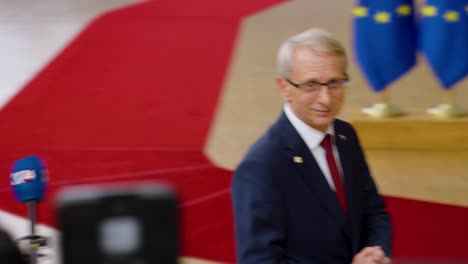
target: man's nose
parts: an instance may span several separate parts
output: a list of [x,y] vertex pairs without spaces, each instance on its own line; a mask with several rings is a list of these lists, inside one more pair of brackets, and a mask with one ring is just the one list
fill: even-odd
[[324,104],[329,104],[331,99],[331,98],[328,87],[327,85],[322,85],[319,92],[319,101]]

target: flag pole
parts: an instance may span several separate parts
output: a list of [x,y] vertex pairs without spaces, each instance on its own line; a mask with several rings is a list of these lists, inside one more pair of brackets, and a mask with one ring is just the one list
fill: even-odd
[[391,96],[390,89],[384,89],[380,94],[381,99],[381,103],[387,104],[387,105],[391,104]]
[[467,112],[456,104],[456,87],[448,90],[444,90],[443,95],[443,102],[436,107],[427,109],[427,113],[437,118],[446,119],[463,117],[467,115]]
[[376,118],[389,118],[402,116],[407,114],[403,111],[397,106],[391,103],[391,92],[389,86],[379,93],[380,101],[379,103],[376,103],[370,107],[363,108],[361,111],[369,116]]

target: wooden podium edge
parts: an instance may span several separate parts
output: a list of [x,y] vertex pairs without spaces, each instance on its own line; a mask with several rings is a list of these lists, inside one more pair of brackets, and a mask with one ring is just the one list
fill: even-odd
[[436,119],[424,113],[424,110],[416,110],[404,116],[392,118],[383,118],[381,119],[369,117],[360,112],[354,113],[350,121],[356,130],[360,139],[362,146],[366,149],[409,150],[432,150],[436,151],[443,150],[458,150],[463,151],[468,150],[468,118]]

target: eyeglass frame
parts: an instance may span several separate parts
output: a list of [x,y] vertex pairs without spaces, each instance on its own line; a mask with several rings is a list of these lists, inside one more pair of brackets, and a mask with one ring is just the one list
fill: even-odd
[[[344,72],[345,78],[336,80],[332,80],[328,82],[324,83],[319,82],[315,81],[310,81],[306,83],[300,84],[295,83],[288,78],[284,76],[281,77],[286,80],[288,83],[296,88],[304,90],[307,93],[315,93],[319,92],[322,87],[322,86],[326,86],[329,90],[330,91],[337,91],[350,81],[349,76],[345,73]],[[314,87],[310,87],[304,86],[308,84],[315,84],[320,86]],[[330,84],[332,84],[335,82],[339,82],[336,87],[330,87]]]

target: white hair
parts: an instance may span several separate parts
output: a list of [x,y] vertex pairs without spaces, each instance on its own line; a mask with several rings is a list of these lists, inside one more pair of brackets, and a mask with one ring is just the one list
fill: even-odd
[[346,68],[346,51],[340,42],[332,34],[325,30],[318,28],[312,28],[291,37],[281,44],[277,56],[277,70],[279,75],[286,77],[290,77],[294,53],[297,47],[305,47],[310,48],[314,52],[318,54],[334,55],[343,57],[344,61],[344,65]]

